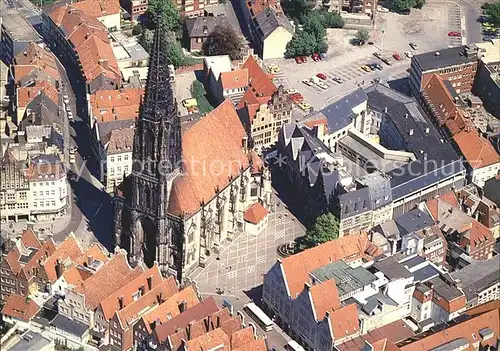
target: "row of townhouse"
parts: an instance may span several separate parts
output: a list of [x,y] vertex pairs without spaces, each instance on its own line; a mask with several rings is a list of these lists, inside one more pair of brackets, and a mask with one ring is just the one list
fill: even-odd
[[[453,323],[466,309],[480,304],[498,300],[498,280],[489,266],[478,270],[478,277],[470,276],[475,266],[451,275],[440,268],[430,260],[416,254],[408,255],[401,253],[392,256],[385,254],[364,235],[349,235],[277,261],[264,277],[262,302],[265,309],[285,331],[307,349],[316,350],[362,350],[355,347],[360,342],[384,335],[398,342],[417,333],[427,332],[444,323]],[[396,332],[394,328],[402,319],[407,331]],[[488,263],[494,264],[496,260]]]
[[228,99],[236,106],[236,110],[248,136],[249,144],[259,153],[277,142],[279,133],[283,126],[291,121],[292,107],[292,102],[282,86],[276,87],[273,81],[273,76],[264,71],[262,61],[250,51],[234,68],[228,56],[212,56],[204,59],[204,74],[207,87],[215,100],[221,102]]
[[265,339],[257,339],[255,325],[246,324],[243,315],[234,316],[227,308],[219,308],[213,297],[201,300],[193,287],[189,286],[179,291],[174,277],[164,278],[157,265],[147,269],[141,266],[133,269],[129,266],[124,251],[116,251],[112,256],[96,243],[84,251],[74,236],[70,234],[64,242],[57,247],[51,238],[41,242],[32,230],[26,230],[14,247],[2,262],[1,268],[3,315],[6,321],[17,324],[21,329],[37,330],[42,326],[59,340],[67,339],[70,345],[93,345],[120,350],[145,349],[168,350],[207,349],[222,347],[226,350],[244,350],[265,351],[267,347]]

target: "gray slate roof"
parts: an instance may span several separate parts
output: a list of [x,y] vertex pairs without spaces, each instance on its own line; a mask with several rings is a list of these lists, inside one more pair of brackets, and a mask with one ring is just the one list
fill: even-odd
[[450,66],[455,65],[476,61],[478,57],[473,55],[469,56],[463,55],[466,45],[458,47],[450,48],[439,50],[439,55],[436,55],[436,51],[432,51],[416,55],[414,55],[413,60],[415,60],[422,69],[424,71],[432,70]]
[[[366,90],[368,97],[368,105],[370,109],[386,115],[380,133],[383,146],[392,149],[413,152],[417,159],[388,173],[391,177],[392,197],[396,200],[453,175],[465,171],[459,156],[450,144],[443,141],[439,133],[413,98],[402,95],[386,86],[378,84],[370,87]],[[400,137],[395,140],[389,136],[388,132],[397,133]]]
[[500,255],[497,255],[486,261],[474,261],[469,265],[460,270],[456,271],[451,274],[452,278],[457,281],[457,285],[462,288],[468,301],[469,301],[475,298],[477,293],[481,292],[482,290],[486,289],[500,281],[500,275],[499,271],[500,263]]
[[395,219],[397,225],[403,232],[410,233],[418,231],[429,227],[435,224],[434,220],[432,218],[429,214],[418,209],[413,209],[415,210],[410,211]]
[[391,256],[378,261],[374,263],[373,267],[383,273],[389,280],[393,280],[403,278],[408,278],[412,276],[412,273],[402,264],[398,262],[395,258]]
[[208,37],[213,30],[219,25],[226,24],[227,21],[225,16],[211,16],[207,17],[202,17],[186,18],[186,29],[187,33],[190,38],[195,37]]
[[272,9],[269,8],[262,11],[255,16],[255,21],[258,28],[260,28],[264,38],[265,38],[275,31],[278,27],[282,27],[288,31],[293,34],[294,30],[293,26],[285,15],[279,15]]
[[328,129],[329,133],[333,133],[346,127],[351,123],[354,117],[353,108],[368,100],[368,96],[362,88],[359,89],[350,94],[347,95],[338,100],[334,103],[324,108],[321,112],[326,118],[328,123]]

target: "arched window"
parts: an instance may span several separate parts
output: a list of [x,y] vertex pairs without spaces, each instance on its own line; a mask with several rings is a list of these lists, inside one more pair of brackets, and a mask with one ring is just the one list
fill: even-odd
[[259,195],[259,183],[256,181],[255,181],[251,183],[251,190],[250,188],[251,196],[254,197],[255,197]]

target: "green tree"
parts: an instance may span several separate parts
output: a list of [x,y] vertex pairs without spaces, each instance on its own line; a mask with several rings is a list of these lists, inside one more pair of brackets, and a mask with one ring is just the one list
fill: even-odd
[[132,35],[137,36],[137,35],[141,35],[142,34],[142,30],[143,30],[142,26],[139,22],[139,24],[135,25],[132,30]]
[[177,9],[175,2],[171,0],[150,0],[148,3],[148,8],[146,12],[147,20],[150,25],[150,29],[156,27],[158,19],[162,22],[166,30],[175,32],[180,26],[180,15]]
[[400,12],[404,10],[408,10],[415,6],[416,4],[416,0],[390,0],[388,6],[393,10],[397,12]]
[[425,4],[426,2],[426,0],[416,0],[414,5],[412,6],[415,8],[421,9]]
[[324,243],[338,238],[339,230],[339,224],[337,218],[333,214],[329,212],[318,217],[313,227],[307,230],[306,235],[299,240],[298,241],[299,250],[303,250],[317,246]]
[[294,34],[291,40],[286,47],[286,51],[285,55],[288,57],[305,56],[312,54],[316,50],[317,43],[316,39],[314,35],[305,31],[299,31]]
[[242,55],[241,49],[244,45],[243,38],[228,24],[223,24],[215,27],[204,42],[202,47],[204,54],[208,56],[221,55],[229,55],[232,60],[241,59]]
[[357,31],[355,35],[355,39],[359,41],[360,45],[363,45],[369,40],[370,36],[370,35],[367,29],[361,29]]
[[302,30],[308,33],[313,34],[316,39],[318,41],[322,39],[326,36],[326,32],[322,22],[321,17],[318,12],[314,11],[312,11],[311,13],[304,18],[303,26]]
[[496,2],[489,4],[484,11],[485,15],[489,17],[488,23],[489,22],[496,26],[496,27],[500,27],[500,1],[496,1]]
[[322,21],[325,28],[343,28],[345,24],[345,22],[339,13],[333,12],[327,12],[325,11],[323,15]]
[[303,23],[302,19],[314,8],[315,4],[312,0],[285,0],[282,4],[285,12],[288,16],[297,20],[301,23]]
[[[164,33],[167,39],[167,44],[164,50],[166,50],[168,64],[173,64],[176,68],[182,66],[186,63],[186,59],[182,50],[181,44],[177,41],[174,33],[169,31]],[[143,28],[142,32],[139,38],[139,43],[144,47],[147,52],[151,51],[153,40],[154,35],[154,31],[146,28]]]

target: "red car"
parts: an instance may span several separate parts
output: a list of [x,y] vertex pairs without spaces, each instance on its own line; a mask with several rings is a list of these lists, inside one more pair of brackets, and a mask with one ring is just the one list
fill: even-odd
[[453,37],[461,37],[461,33],[459,32],[452,31],[454,32],[450,32],[449,31],[448,36]]
[[399,53],[397,52],[396,51],[393,55],[393,57],[394,59],[399,61],[400,59],[401,61],[401,57]]
[[318,53],[313,53],[311,56],[312,59],[316,62],[316,61],[320,61],[321,59]]
[[316,76],[321,79],[323,80],[327,80],[327,76],[323,73],[318,73]]
[[307,62],[307,57],[306,56],[302,56],[301,58],[303,63]]
[[299,103],[303,101],[304,99],[304,98],[300,93],[297,93],[290,95],[290,98],[293,102],[298,104]]
[[302,58],[298,56],[299,57],[295,57],[295,60],[297,64],[299,64],[303,63]]

